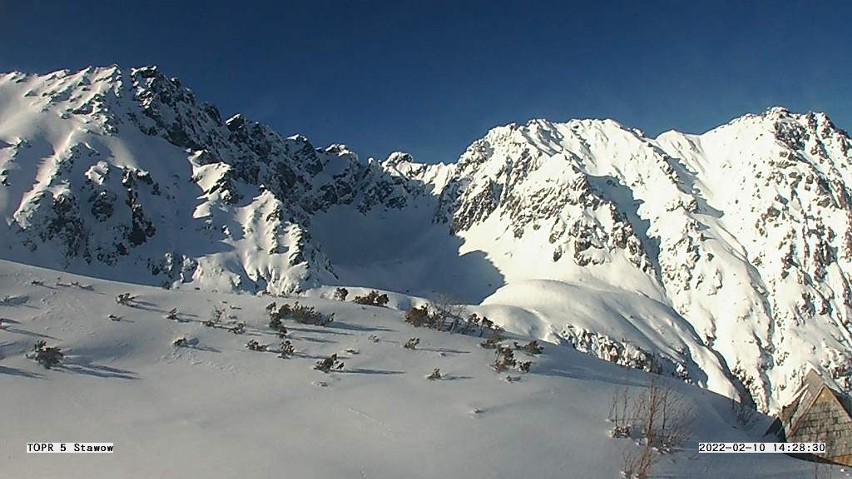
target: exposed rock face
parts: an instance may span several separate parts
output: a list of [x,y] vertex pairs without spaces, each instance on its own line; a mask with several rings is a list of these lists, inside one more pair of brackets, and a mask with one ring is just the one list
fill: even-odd
[[[405,223],[409,238],[427,238],[418,251],[391,244],[397,232],[379,233],[371,247],[385,252],[358,268],[386,268],[405,276],[411,256],[441,246],[455,257],[474,255],[499,273],[500,285],[488,280],[488,291],[523,280],[550,280],[571,284],[606,284],[620,299],[625,292],[652,301],[657,315],[623,314],[626,323],[653,327],[654,335],[612,337],[606,327],[575,323],[571,315],[545,318],[553,335],[598,355],[695,380],[713,368],[748,392],[762,409],[773,409],[785,401],[810,365],[827,372],[844,389],[852,388],[852,295],[849,282],[852,259],[852,141],[822,113],[794,114],[782,108],[745,116],[700,136],[669,132],[653,139],[610,120],[534,121],[495,128],[468,148],[455,164],[425,165],[400,152],[382,162],[360,159],[342,144],[317,150],[304,136],[285,137],[238,114],[225,121],[214,106],[198,102],[192,92],[154,67],[126,70],[110,67],[40,76],[12,73],[0,76],[0,210],[9,228],[0,241],[0,250],[10,259],[111,278],[172,286],[189,283],[202,288],[288,293],[351,280],[357,267],[347,264],[340,279],[341,258],[329,255],[330,241],[347,241],[347,230],[317,239],[317,224],[344,210],[372,220],[392,213],[424,221]],[[675,346],[666,331],[692,338]]]

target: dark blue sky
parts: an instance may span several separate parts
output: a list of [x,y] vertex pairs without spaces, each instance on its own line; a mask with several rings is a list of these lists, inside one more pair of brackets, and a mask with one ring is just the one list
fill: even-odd
[[240,111],[286,135],[304,133],[318,147],[334,142],[347,143],[362,156],[384,157],[393,150],[409,151],[422,161],[454,161],[466,146],[493,126],[541,117],[561,122],[572,118],[611,118],[654,135],[669,129],[699,133],[740,115],[780,104],[796,111],[825,110],[841,128],[852,129],[852,55],[852,2],[728,1],[519,2],[515,1],[326,1],[284,2],[214,1],[0,0],[0,71],[19,70],[35,72],[116,63],[124,67],[158,64],[167,75],[178,77],[202,99],[218,105],[225,117]]

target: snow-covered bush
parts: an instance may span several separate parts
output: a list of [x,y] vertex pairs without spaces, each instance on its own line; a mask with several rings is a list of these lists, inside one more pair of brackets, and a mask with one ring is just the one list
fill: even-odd
[[442,379],[442,375],[439,368],[435,368],[432,373],[427,376],[426,378],[430,380],[437,380]]
[[413,350],[416,349],[416,348],[420,341],[420,339],[416,337],[412,337],[404,344],[404,348]]

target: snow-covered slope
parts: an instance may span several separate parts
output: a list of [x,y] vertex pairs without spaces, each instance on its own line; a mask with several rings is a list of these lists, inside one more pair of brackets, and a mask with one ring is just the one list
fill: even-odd
[[[622,452],[638,449],[631,440],[609,438],[611,399],[626,386],[636,395],[648,385],[652,375],[606,363],[568,348],[546,345],[542,354],[534,357],[531,371],[510,382],[488,366],[495,354],[479,346],[480,337],[439,332],[406,324],[401,311],[319,299],[274,298],[279,304],[298,300],[336,318],[328,327],[302,325],[285,320],[296,355],[284,360],[272,352],[249,351],[244,345],[250,340],[275,346],[280,341],[266,323],[265,306],[271,298],[187,290],[171,290],[98,280],[0,261],[0,289],[8,298],[0,304],[0,390],[2,394],[0,450],[3,477],[76,478],[143,478],[188,475],[207,477],[311,477],[425,478],[470,476],[496,478],[620,478]],[[696,455],[697,441],[750,441],[759,439],[768,417],[748,431],[741,428],[725,398],[665,377],[657,382],[673,387],[697,413],[688,441],[674,453],[663,456],[653,473],[666,477],[714,478],[723,477],[813,477],[814,465],[781,455]],[[115,449],[112,455],[26,455],[27,442],[112,442]],[[65,352],[62,366],[48,371],[24,355],[40,338]],[[314,362],[335,352],[345,363],[342,371],[325,374],[313,369]],[[204,327],[216,307],[225,311],[218,327]],[[127,291],[137,297],[128,306],[117,304],[112,298]],[[234,335],[226,327],[244,320],[245,333]],[[431,381],[424,377],[438,367],[445,378]],[[421,338],[415,350],[401,347],[411,337]],[[177,308],[176,321],[163,318],[170,308]],[[183,348],[171,344],[182,336],[188,340]]]
[[852,386],[849,277],[852,258],[852,204],[850,200],[852,141],[823,114],[795,114],[780,108],[740,118],[700,136],[669,132],[655,139],[610,120],[534,121],[495,128],[468,148],[456,163],[425,165],[400,152],[383,161],[362,160],[341,144],[317,150],[303,136],[284,137],[237,114],[225,122],[214,106],[198,102],[192,92],[152,67],[124,71],[113,67],[39,76],[12,72],[0,77],[0,209],[9,228],[0,237],[0,257],[114,280],[210,290],[283,293],[327,290],[337,285],[383,289],[419,297],[446,297],[472,305],[513,331],[567,344],[618,363],[674,375],[728,396],[749,395],[762,410],[775,410],[786,402],[809,367],[820,369],[846,391]]

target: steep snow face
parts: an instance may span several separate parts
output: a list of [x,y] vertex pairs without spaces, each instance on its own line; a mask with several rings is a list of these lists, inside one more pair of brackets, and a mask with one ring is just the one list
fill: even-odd
[[[614,334],[632,345],[648,349],[642,354],[660,354],[686,372],[693,361],[710,377],[727,370],[733,384],[746,389],[762,409],[775,409],[785,401],[810,366],[827,371],[842,388],[850,387],[849,279],[850,223],[850,139],[822,114],[797,115],[774,108],[762,115],[749,115],[699,137],[670,132],[653,141],[612,121],[587,120],[556,124],[541,120],[497,128],[470,146],[456,166],[456,174],[442,191],[436,218],[464,240],[461,252],[483,251],[516,292],[500,291],[484,303],[525,308],[538,320],[543,316],[549,325],[541,329],[543,339],[553,334],[577,344],[577,330]],[[625,292],[634,295],[633,317],[595,306],[591,308],[601,319],[587,315],[591,301],[572,291],[579,283],[609,304],[622,304]],[[541,279],[562,282],[562,291],[541,302],[533,291],[554,288],[518,286]],[[670,307],[670,313],[641,317],[651,301]],[[611,352],[600,344],[619,339],[608,337],[587,348],[604,358]],[[670,339],[648,339],[665,331],[688,343],[679,347]]]
[[[708,335],[733,369],[749,385],[756,396],[772,404],[772,397],[787,397],[812,365],[829,373],[843,389],[850,389],[850,305],[850,257],[852,253],[852,214],[850,164],[852,143],[846,133],[836,128],[823,113],[794,114],[782,108],[773,108],[761,115],[748,115],[698,137],[671,132],[658,137],[657,144],[677,158],[692,181],[695,194],[707,212],[695,251],[696,261],[690,263],[692,289],[669,291],[677,309]],[[718,292],[712,299],[707,297],[708,280]]]

